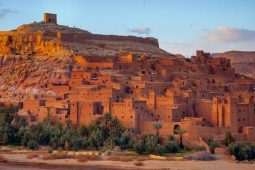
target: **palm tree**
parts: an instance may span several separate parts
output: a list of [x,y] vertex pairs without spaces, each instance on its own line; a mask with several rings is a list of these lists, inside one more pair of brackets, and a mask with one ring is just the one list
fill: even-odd
[[158,122],[155,122],[153,125],[154,129],[156,130],[156,134],[159,139],[159,131],[163,126],[162,127],[162,123]]
[[181,148],[185,147],[183,145],[183,136],[186,132],[186,130],[181,128],[182,127],[179,127],[175,129],[175,134],[178,134],[180,137],[180,148]]

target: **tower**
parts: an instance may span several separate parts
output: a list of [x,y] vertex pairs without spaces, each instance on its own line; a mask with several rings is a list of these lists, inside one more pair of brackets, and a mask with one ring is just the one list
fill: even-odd
[[57,14],[45,13],[44,14],[44,23],[50,23],[57,24]]

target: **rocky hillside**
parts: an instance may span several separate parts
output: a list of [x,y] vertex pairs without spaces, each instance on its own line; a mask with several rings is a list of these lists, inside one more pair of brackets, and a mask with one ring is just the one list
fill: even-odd
[[213,54],[214,57],[220,57],[227,58],[231,60],[231,66],[234,67],[236,72],[243,75],[250,77],[255,79],[255,52],[251,52],[233,51],[228,51],[230,52],[220,53]]
[[100,35],[91,33],[87,31],[75,28],[53,24],[35,23],[21,26],[15,30],[0,32],[0,101],[5,101],[14,100],[18,101],[25,96],[29,94],[43,94],[50,93],[44,90],[48,83],[65,83],[70,72],[70,71],[76,64],[73,56],[78,55],[91,56],[97,58],[103,57],[106,58],[110,58],[122,53],[127,53],[140,54],[155,57],[172,57],[174,56],[164,51],[159,48],[157,39],[149,37],[150,38],[143,38],[131,36]]

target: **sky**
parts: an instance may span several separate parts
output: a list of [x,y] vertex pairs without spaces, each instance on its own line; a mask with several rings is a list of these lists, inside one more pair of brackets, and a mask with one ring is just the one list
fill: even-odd
[[43,21],[43,12],[56,13],[58,16],[58,24],[72,26],[87,30],[93,33],[102,34],[128,35],[132,35],[144,37],[154,37],[158,39],[161,48],[173,54],[182,54],[186,56],[194,55],[196,50],[204,50],[212,53],[232,50],[255,51],[255,0],[0,0],[0,30],[9,30],[14,29],[23,24],[38,21]]

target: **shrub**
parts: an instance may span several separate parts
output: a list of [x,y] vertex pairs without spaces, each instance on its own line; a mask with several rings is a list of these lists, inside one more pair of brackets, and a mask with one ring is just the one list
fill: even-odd
[[209,150],[211,154],[215,154],[215,148],[217,147],[216,143],[212,143],[214,144],[209,145]]
[[10,141],[7,133],[4,133],[2,141],[3,145],[7,145]]
[[227,131],[225,134],[225,136],[222,142],[225,146],[227,146],[232,143],[236,141],[235,140],[230,131]]
[[215,148],[217,147],[217,143],[215,141],[213,137],[209,137],[207,141],[208,146],[209,144],[209,149],[210,153],[214,154],[215,152]]
[[[152,135],[147,135],[145,142],[145,151],[148,153],[157,153],[156,148],[158,145],[158,136]],[[158,149],[160,149],[159,146]]]
[[30,140],[27,145],[29,149],[36,150],[38,150],[39,146],[37,142],[34,140]]
[[133,148],[138,154],[145,154],[143,153],[152,154],[162,154],[166,152],[166,147],[162,146],[163,145],[158,144],[158,137],[156,135],[148,134],[150,135],[142,134],[140,140],[134,143]]
[[135,151],[139,154],[143,154],[145,151],[146,150],[145,145],[142,141],[143,140],[141,140],[137,141],[136,143],[134,143],[133,147]]
[[133,142],[131,138],[132,131],[131,133],[131,131],[127,129],[128,130],[125,130],[124,134],[123,132],[120,138],[118,138],[118,143],[116,144],[122,148],[120,149],[123,149],[132,148],[133,144]]
[[166,146],[166,151],[170,153],[176,153],[180,150],[180,146],[178,142],[174,140],[170,140],[170,142],[169,140]]
[[247,143],[243,144],[237,143],[231,143],[228,148],[228,153],[231,155],[235,156],[236,160],[241,161],[246,160],[251,161],[255,159],[255,150],[254,146],[251,146],[253,145]]
[[161,155],[162,154],[166,153],[166,147],[159,144],[157,144],[154,150],[154,153],[157,154]]
[[180,149],[180,144],[176,140],[174,136],[170,135],[169,137],[168,135],[168,140],[166,146],[166,151],[170,153],[178,153],[176,152],[180,151],[181,147]]

